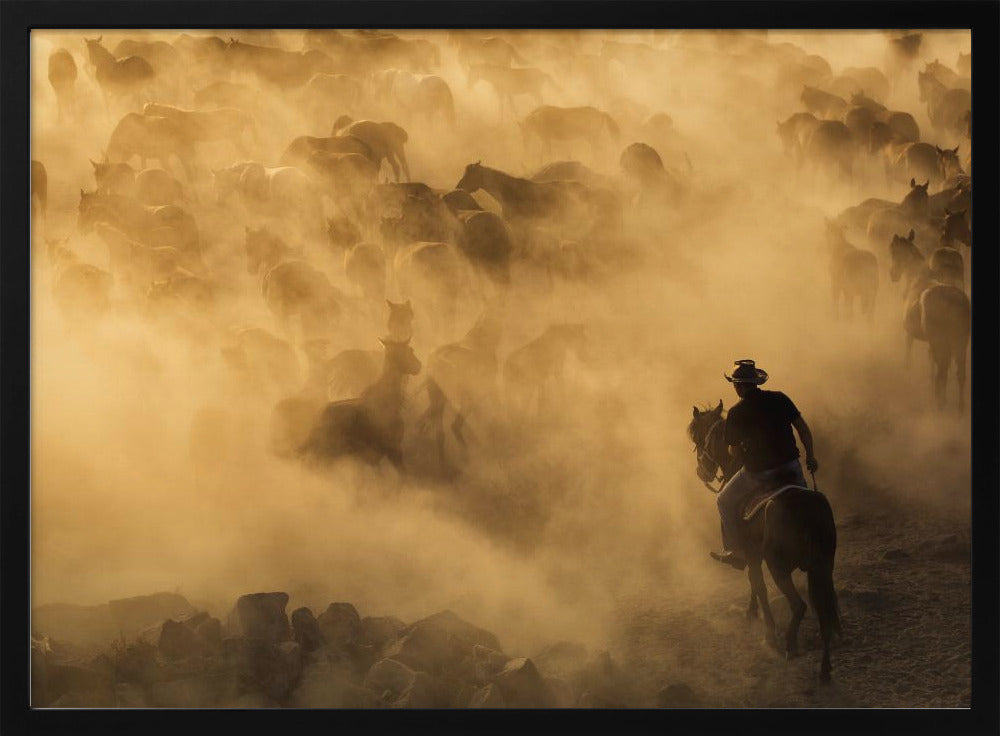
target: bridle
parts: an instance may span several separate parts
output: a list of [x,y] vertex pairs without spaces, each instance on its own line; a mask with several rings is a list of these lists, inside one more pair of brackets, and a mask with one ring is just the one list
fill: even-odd
[[[707,470],[705,461],[706,459],[715,466],[711,474],[711,480],[706,480],[699,471],[699,477],[707,488],[714,493],[719,493],[726,479],[722,463],[712,455],[710,448],[717,430],[725,421],[720,417],[708,429],[701,445],[695,443],[695,449],[699,470]],[[710,484],[717,481],[720,483],[720,488],[715,488]]]

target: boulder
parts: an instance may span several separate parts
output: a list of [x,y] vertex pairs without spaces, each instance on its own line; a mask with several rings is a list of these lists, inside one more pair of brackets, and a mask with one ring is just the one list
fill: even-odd
[[349,603],[331,603],[326,610],[317,619],[319,629],[330,648],[336,648],[348,643],[356,641],[359,635],[361,626],[361,619],[355,607]]
[[291,623],[294,634],[294,640],[299,643],[304,652],[312,652],[324,645],[324,636],[316,619],[309,608],[302,607],[292,612]]
[[493,682],[500,688],[505,704],[510,707],[523,708],[550,707],[553,699],[546,684],[531,660],[527,658],[516,658],[508,661],[498,674],[494,678]]
[[395,699],[410,687],[415,677],[416,673],[405,664],[394,659],[382,659],[371,667],[364,679],[364,687],[379,693],[390,692]]
[[407,689],[390,706],[394,708],[439,708],[438,686],[434,679],[428,674],[424,672],[416,672],[412,681]]
[[704,707],[703,699],[686,683],[676,683],[667,686],[658,691],[656,698],[657,707],[664,708],[699,708]]
[[157,648],[149,643],[141,641],[129,645],[118,656],[116,667],[116,676],[118,681],[143,686],[147,686],[163,678],[161,668],[157,658]]
[[478,684],[482,685],[492,682],[493,678],[499,673],[511,658],[499,651],[478,644],[473,646],[472,657],[471,679]]
[[383,657],[395,659],[418,671],[423,671],[434,675],[453,672],[460,669],[462,664],[471,656],[471,646],[467,647],[460,639],[443,627],[432,622],[415,624],[407,629],[401,637],[384,648],[382,652]]
[[504,708],[505,704],[500,688],[496,684],[490,683],[483,687],[476,690],[472,696],[468,705],[469,708]]
[[168,660],[176,660],[202,656],[206,648],[201,639],[196,632],[184,624],[169,619],[162,624],[158,644],[158,649],[161,656]]
[[261,638],[240,637],[223,640],[228,662],[235,667],[240,691],[260,691],[272,698],[279,700],[297,686],[302,670],[302,651],[298,643],[291,641],[277,643]]
[[289,597],[287,593],[280,592],[258,593],[241,596],[227,620],[228,634],[256,639],[261,639],[276,644],[292,639],[290,626],[285,610]]
[[289,706],[296,708],[374,708],[379,706],[379,693],[359,685],[351,681],[352,673],[339,666],[325,657],[314,657],[304,666],[298,687],[289,695]]
[[115,694],[112,674],[84,663],[55,662],[49,661],[46,665],[46,689],[50,701],[47,707],[83,707],[92,708],[115,707]]
[[149,595],[113,600],[108,605],[111,617],[118,632],[128,638],[151,626],[158,625],[168,619],[179,619],[196,614],[196,610],[182,595],[162,592]]
[[471,650],[472,646],[479,645],[498,651],[502,649],[496,636],[492,633],[476,626],[464,620],[450,610],[444,610],[413,623],[409,628],[424,627],[434,627],[442,630],[453,636]]
[[405,622],[393,617],[365,617],[360,620],[357,636],[358,642],[363,645],[377,648],[381,648],[391,641],[396,639],[406,628]]

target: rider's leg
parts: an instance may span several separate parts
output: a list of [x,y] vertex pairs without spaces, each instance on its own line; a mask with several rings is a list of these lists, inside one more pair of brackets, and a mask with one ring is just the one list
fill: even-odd
[[738,515],[741,504],[752,490],[752,484],[745,469],[740,469],[726,484],[718,494],[717,501],[722,523],[723,544],[724,549],[732,551],[739,546],[735,533],[738,523]]

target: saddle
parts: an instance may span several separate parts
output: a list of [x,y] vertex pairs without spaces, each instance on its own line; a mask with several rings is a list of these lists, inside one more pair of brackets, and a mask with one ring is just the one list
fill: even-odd
[[812,490],[803,486],[791,484],[785,484],[776,488],[772,487],[754,491],[747,499],[744,503],[742,509],[742,518],[744,522],[750,522],[755,516],[766,504],[770,500],[791,489],[806,490]]

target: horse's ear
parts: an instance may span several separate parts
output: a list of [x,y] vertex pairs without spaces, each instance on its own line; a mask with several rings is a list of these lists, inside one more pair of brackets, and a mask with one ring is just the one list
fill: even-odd
[[943,149],[935,145],[935,147],[936,151],[939,155],[944,153]]
[[926,184],[922,185],[921,184],[922,188],[927,189],[929,186],[929,178],[925,183]]
[[716,411],[717,413],[721,413],[723,409],[723,402],[720,398],[717,408],[716,406]]
[[101,43],[103,36],[103,34],[96,38],[95,41],[97,43]]
[[956,146],[952,151],[952,153],[957,155],[959,148],[959,146]]
[[946,217],[951,215],[952,214],[947,206],[946,208],[945,206],[944,210]]
[[699,414],[699,412],[696,406],[693,406],[693,417],[697,418]]
[[914,229],[911,228],[911,229],[908,235],[908,240],[912,242],[915,238],[915,233]]
[[965,214],[966,214],[967,210],[962,210],[962,211],[954,213],[955,214],[959,216],[964,218]]
[[94,168],[97,169],[98,167],[98,163],[97,163],[92,160],[88,159]]
[[81,197],[83,197],[85,194],[83,187],[82,189],[81,187],[80,192]]
[[916,186],[916,183],[914,178],[911,178],[910,183],[910,187],[913,188]]

